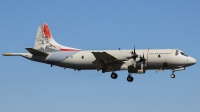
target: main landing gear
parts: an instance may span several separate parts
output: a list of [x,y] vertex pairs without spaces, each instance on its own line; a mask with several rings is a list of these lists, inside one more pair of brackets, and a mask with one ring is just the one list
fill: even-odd
[[[127,81],[129,82],[131,82],[135,79],[131,76],[132,74],[133,73],[129,73],[128,77],[127,75]],[[111,73],[111,78],[113,79],[117,79],[118,75],[114,72]]]
[[130,72],[127,78],[127,81],[130,82],[131,82],[135,79],[131,76],[133,74],[131,73]]
[[175,78],[175,74],[173,73],[176,71],[172,71],[172,74],[170,76],[171,78]]
[[116,73],[112,72],[111,75],[112,80],[113,79],[117,79],[118,75]]

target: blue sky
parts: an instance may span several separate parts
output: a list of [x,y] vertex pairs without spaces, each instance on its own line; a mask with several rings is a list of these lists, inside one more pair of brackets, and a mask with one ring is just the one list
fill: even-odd
[[95,71],[74,71],[70,69],[64,69],[57,67],[51,67],[47,64],[43,64],[27,60],[21,57],[6,57],[0,56],[1,63],[0,78],[0,111],[3,112],[42,112],[46,111],[51,112],[75,112],[79,111],[84,112],[133,112],[131,111],[144,112],[150,111],[159,112],[173,112],[177,111],[182,112],[200,112],[200,96],[200,83],[199,66],[198,62],[200,59],[199,46],[200,36],[200,0],[194,0],[135,0],[118,1],[114,0],[103,0],[99,1],[85,0],[62,1],[58,0],[54,1],[45,0],[41,1],[11,0],[13,1],[1,1],[0,6],[0,29],[1,39],[0,37],[1,47],[0,52],[27,52],[24,47],[33,47],[38,26],[44,22],[48,24],[50,28],[55,40],[61,44],[82,49],[119,49],[133,49],[134,45],[139,49],[156,48],[175,48],[183,50],[185,53],[197,59],[197,64],[188,68],[184,71],[175,72],[177,78],[173,79],[170,78],[171,71],[166,71],[157,73],[154,71],[147,71],[146,74],[133,74],[134,80],[131,84],[126,81],[128,71],[121,71],[117,72],[119,75],[117,80],[112,80],[109,73],[103,73]]

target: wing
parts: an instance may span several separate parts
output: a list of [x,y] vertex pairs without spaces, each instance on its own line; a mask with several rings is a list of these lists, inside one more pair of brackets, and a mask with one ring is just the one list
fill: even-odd
[[114,70],[115,66],[120,64],[120,66],[122,62],[123,63],[122,61],[115,60],[118,59],[114,56],[113,56],[106,52],[92,52],[96,59],[96,60],[92,62],[94,66],[95,66],[98,71],[102,69],[104,69],[108,71],[109,69],[110,71]]
[[92,52],[96,59],[99,59],[97,60],[101,59],[105,60],[110,59],[117,59],[117,58],[105,52]]

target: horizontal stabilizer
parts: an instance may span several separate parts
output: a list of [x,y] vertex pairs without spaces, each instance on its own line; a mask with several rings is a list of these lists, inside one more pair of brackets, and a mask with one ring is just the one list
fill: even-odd
[[1,55],[6,56],[22,56],[30,54],[28,53],[4,53]]
[[12,56],[12,53],[3,53],[3,56]]
[[35,49],[31,48],[24,48],[31,53],[31,54],[39,56],[48,56],[49,54]]

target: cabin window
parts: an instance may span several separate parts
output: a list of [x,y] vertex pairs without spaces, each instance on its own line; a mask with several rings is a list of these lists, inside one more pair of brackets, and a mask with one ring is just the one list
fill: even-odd
[[84,59],[84,56],[80,57],[83,59]]
[[162,56],[159,54],[158,57],[159,58]]

